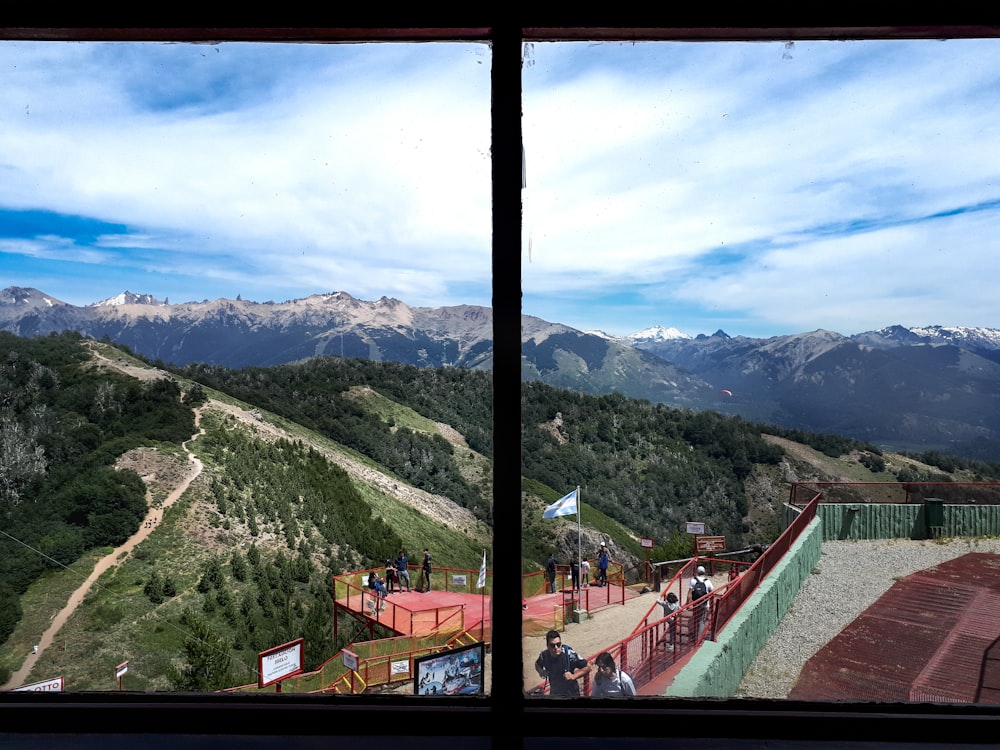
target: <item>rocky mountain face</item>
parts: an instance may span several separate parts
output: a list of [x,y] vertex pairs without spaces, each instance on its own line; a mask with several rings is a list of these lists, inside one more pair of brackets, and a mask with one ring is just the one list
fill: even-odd
[[28,337],[69,329],[98,339],[107,337],[153,359],[179,365],[200,361],[232,367],[275,365],[322,354],[404,362],[419,366],[489,367],[491,354],[492,316],[488,308],[465,306],[441,308],[417,308],[387,297],[370,303],[340,292],[277,303],[222,299],[172,304],[129,292],[93,305],[78,308],[36,290],[11,287],[0,292],[0,328]]
[[[522,320],[522,378],[592,394],[615,393],[684,408],[709,409],[783,427],[839,434],[902,450],[943,450],[971,457],[1000,461],[1000,331],[982,328],[890,327],[849,337],[826,330],[760,339],[716,333],[694,337],[657,326],[623,340],[523,315]],[[11,287],[0,292],[0,328],[25,337],[69,329],[98,339],[106,337],[150,358],[179,365],[200,362],[234,367],[275,365],[323,354],[400,362],[421,367],[457,367],[487,369],[492,366],[492,310],[481,306],[411,307],[397,299],[359,300],[342,291],[277,303],[222,299],[176,304],[129,292],[93,305],[77,308],[34,289]]]
[[[276,365],[319,355],[330,355],[399,362],[420,367],[491,368],[493,320],[491,308],[468,305],[434,308],[411,307],[396,299],[359,300],[342,291],[278,303],[223,299],[175,304],[128,292],[94,305],[75,307],[34,289],[11,287],[0,292],[0,328],[22,336],[36,336],[69,329],[99,339],[106,337],[150,358],[178,365],[198,362],[235,367]],[[696,408],[710,404],[715,390],[705,382],[652,354],[608,339],[524,315],[522,323],[523,378],[595,394],[618,390],[624,395]]]

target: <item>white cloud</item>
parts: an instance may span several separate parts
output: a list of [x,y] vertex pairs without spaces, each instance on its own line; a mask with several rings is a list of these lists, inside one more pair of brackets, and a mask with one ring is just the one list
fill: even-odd
[[[41,209],[121,223],[138,232],[135,244],[147,245],[155,237],[164,256],[180,252],[186,265],[204,253],[211,264],[227,253],[252,272],[271,274],[276,287],[310,285],[317,266],[353,268],[357,276],[390,276],[410,281],[397,285],[424,299],[445,291],[453,278],[480,283],[487,300],[489,279],[490,195],[488,69],[475,45],[383,45],[302,49],[317,66],[309,70],[289,63],[286,82],[271,66],[259,69],[268,82],[256,88],[240,78],[245,97],[227,106],[185,101],[196,93],[179,83],[167,88],[178,106],[160,106],[152,91],[125,90],[125,71],[101,66],[136,54],[133,47],[39,45],[29,50],[4,47],[2,56],[29,72],[1,86],[8,102],[31,97],[31,115],[8,110],[0,136],[0,161],[12,177],[0,186],[0,207]],[[191,60],[225,58],[230,49],[179,47],[175,50],[147,47],[150,56],[170,65],[170,74],[184,75]],[[351,279],[341,279],[344,289],[353,290]],[[219,83],[220,99],[229,94]]]
[[[638,316],[662,309],[657,320],[634,318],[632,331],[654,322],[705,330],[699,323],[724,313],[754,329],[833,328],[848,332],[900,322],[962,322],[1000,327],[1000,311],[980,293],[984,256],[995,256],[996,221],[989,212],[963,213],[964,209],[998,200],[998,127],[988,102],[995,100],[1000,72],[995,40],[958,42],[798,43],[788,58],[774,44],[662,45],[655,52],[637,49],[632,66],[624,50],[595,47],[538,50],[526,80],[526,140],[529,144],[525,231],[533,247],[525,275],[526,299],[537,300],[548,290],[614,297],[617,286],[633,290]],[[929,222],[924,217],[951,212],[954,218]]]

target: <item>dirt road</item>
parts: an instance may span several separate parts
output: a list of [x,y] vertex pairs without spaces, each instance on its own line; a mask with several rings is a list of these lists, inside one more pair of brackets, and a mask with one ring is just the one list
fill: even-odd
[[39,657],[53,642],[57,634],[73,613],[102,574],[121,561],[156,528],[166,508],[173,504],[186,491],[190,484],[201,472],[203,468],[201,461],[188,451],[188,443],[205,433],[200,427],[201,410],[195,409],[195,422],[198,432],[182,445],[188,456],[190,468],[179,484],[168,495],[160,508],[153,508],[150,493],[148,489],[146,497],[149,508],[137,532],[122,544],[97,562],[93,570],[83,583],[73,593],[62,610],[55,615],[49,627],[43,634],[37,646],[37,651],[28,654],[23,664],[11,677],[3,689],[10,690],[23,685]]

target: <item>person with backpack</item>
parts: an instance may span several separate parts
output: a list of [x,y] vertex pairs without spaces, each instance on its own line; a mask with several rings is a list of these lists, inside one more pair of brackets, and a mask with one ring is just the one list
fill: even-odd
[[700,640],[707,622],[710,605],[710,595],[713,589],[712,581],[706,574],[704,566],[698,566],[696,574],[690,581],[688,596],[688,603],[701,602],[693,607],[695,617],[698,624],[696,640]]
[[595,658],[595,665],[597,669],[591,694],[594,697],[635,697],[636,691],[633,680],[628,674],[617,667],[611,654],[607,652],[603,652]]
[[609,557],[606,545],[603,541],[600,545],[600,549],[598,557],[597,585],[603,587],[607,585],[607,574],[609,563]]
[[[665,592],[664,596],[655,602],[663,608],[663,614],[665,618],[671,616],[680,609],[680,604],[677,595],[672,592]],[[676,641],[676,618],[671,618],[668,624],[668,634],[665,642],[667,650],[674,650]]]
[[539,676],[549,681],[549,694],[553,696],[578,696],[582,693],[578,681],[591,671],[591,665],[569,646],[564,644],[559,631],[551,630],[546,633],[546,649],[539,654],[534,666]]

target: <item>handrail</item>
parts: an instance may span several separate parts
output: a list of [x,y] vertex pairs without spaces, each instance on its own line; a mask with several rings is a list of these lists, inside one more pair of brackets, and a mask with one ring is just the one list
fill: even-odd
[[[667,616],[650,621],[649,612],[659,605],[655,604],[632,633],[603,650],[611,654],[620,668],[630,674],[637,689],[651,682],[680,659],[693,651],[706,639],[713,640],[789,549],[815,517],[819,498],[817,494],[778,538],[741,575],[721,586],[699,601],[683,604],[678,611]],[[713,558],[692,558],[690,562],[679,570],[668,586],[679,584],[700,565]],[[546,693],[549,684],[545,681],[528,692],[535,694]],[[589,676],[584,679],[583,692],[588,695]],[[588,658],[592,663],[595,654]]]

